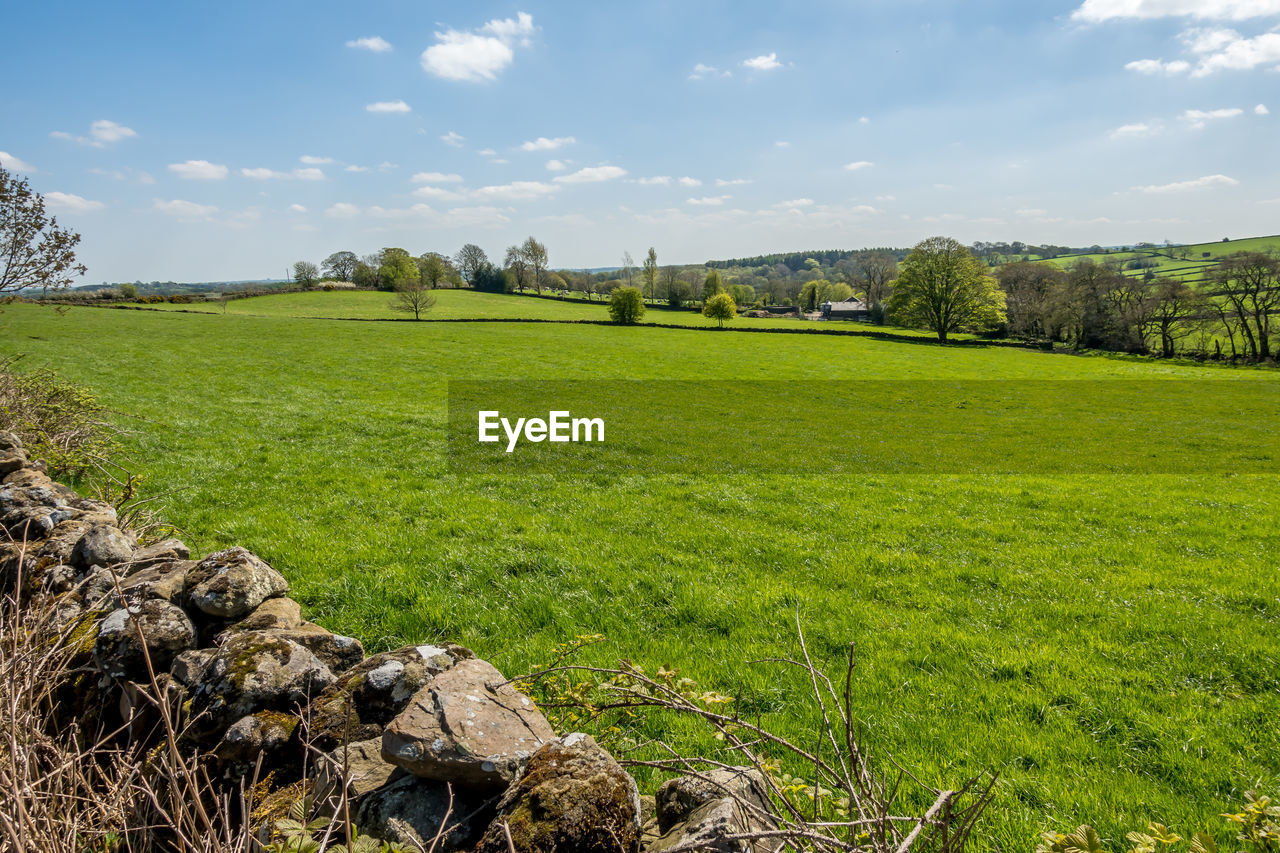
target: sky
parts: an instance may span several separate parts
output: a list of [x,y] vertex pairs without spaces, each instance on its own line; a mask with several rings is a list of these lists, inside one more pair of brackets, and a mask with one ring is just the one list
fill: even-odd
[[911,245],[929,236],[1083,246],[1153,241],[1193,242],[1280,233],[1280,0],[906,0],[594,2],[334,2],[106,3],[11,3],[4,12],[6,47],[0,58],[0,166],[27,177],[62,223],[80,232],[86,283],[143,280],[210,281],[281,278],[297,259],[319,263],[334,250],[368,253],[387,246],[448,254],[473,241],[499,261],[505,248],[532,234],[548,246],[552,267],[611,267],[654,246],[660,263],[686,263],[779,251]]

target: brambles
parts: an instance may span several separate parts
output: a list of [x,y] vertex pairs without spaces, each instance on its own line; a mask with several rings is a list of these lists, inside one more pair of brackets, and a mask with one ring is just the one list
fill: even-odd
[[44,459],[55,473],[75,478],[103,465],[118,448],[118,432],[108,419],[109,412],[90,391],[60,378],[55,371],[44,369],[21,371],[14,369],[23,356],[0,357],[0,431],[15,432],[33,457]]

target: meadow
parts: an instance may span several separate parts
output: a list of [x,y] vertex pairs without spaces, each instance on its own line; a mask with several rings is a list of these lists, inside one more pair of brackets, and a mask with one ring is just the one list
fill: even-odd
[[1149,267],[1123,270],[1126,275],[1141,278],[1148,268],[1157,275],[1167,278],[1177,278],[1189,284],[1202,284],[1223,258],[1238,252],[1275,252],[1280,249],[1280,235],[1227,240],[1173,247],[1160,246],[1123,252],[1118,251],[1061,255],[1046,262],[1062,268],[1068,268],[1079,260],[1086,259],[1099,263],[1126,263],[1137,260],[1153,264]]
[[[386,294],[301,294],[230,302],[226,315],[11,305],[0,316],[0,349],[90,386],[120,414],[131,467],[195,551],[243,544],[283,571],[311,617],[375,650],[443,638],[465,643],[510,675],[549,661],[557,644],[591,633],[607,639],[582,651],[582,662],[672,666],[794,738],[811,737],[817,717],[800,703],[808,687],[795,672],[749,662],[794,653],[797,609],[815,654],[837,671],[850,641],[856,649],[855,707],[873,739],[928,781],[950,785],[988,766],[1002,774],[998,795],[982,827],[984,849],[1027,850],[1041,830],[1094,822],[1114,849],[1127,849],[1122,833],[1158,819],[1184,832],[1222,826],[1219,815],[1251,788],[1280,791],[1280,593],[1275,582],[1280,490],[1269,446],[1227,470],[1190,470],[1165,457],[1127,473],[848,473],[827,461],[849,449],[814,417],[791,466],[756,469],[732,418],[706,425],[705,454],[692,469],[628,466],[605,472],[460,470],[447,453],[449,380],[734,380],[749,394],[754,382],[857,380],[1222,380],[1274,400],[1280,375],[1269,369],[1232,369],[1119,357],[1082,357],[997,347],[913,344],[862,337],[739,334],[656,328],[520,323],[365,323],[313,318],[385,309]],[[453,311],[550,319],[603,308],[509,297],[444,292],[434,317]],[[1160,395],[1135,395],[1129,405],[1152,421],[1200,418],[1199,408],[1164,411]],[[663,735],[686,748],[715,748],[698,729],[678,725]],[[1254,430],[1219,436],[1223,445],[1264,441],[1274,416]]]

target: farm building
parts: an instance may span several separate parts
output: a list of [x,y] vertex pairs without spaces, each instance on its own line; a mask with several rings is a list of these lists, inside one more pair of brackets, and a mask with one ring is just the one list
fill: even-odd
[[836,320],[858,320],[865,321],[869,320],[869,311],[867,305],[861,300],[854,299],[840,302],[821,302],[821,315],[823,319]]

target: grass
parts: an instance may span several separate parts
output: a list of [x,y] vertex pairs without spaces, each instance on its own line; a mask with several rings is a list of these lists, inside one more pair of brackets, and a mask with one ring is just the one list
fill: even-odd
[[[1184,247],[1159,247],[1122,252],[1085,253],[1060,256],[1045,262],[1065,269],[1082,259],[1090,259],[1097,263],[1125,263],[1139,259],[1156,263],[1150,270],[1163,277],[1176,277],[1189,284],[1202,283],[1223,258],[1236,252],[1280,252],[1280,235],[1188,245]],[[1140,278],[1146,273],[1146,268],[1123,270],[1126,275]],[[1184,259],[1181,255],[1183,248],[1188,252]]]
[[[1280,377],[1268,370],[1232,370],[1117,357],[1077,357],[1011,349],[917,345],[854,337],[693,334],[682,330],[534,324],[353,323],[247,313],[272,298],[232,303],[227,316],[11,306],[0,317],[2,346],[97,390],[130,430],[129,448],[148,489],[167,494],[162,511],[200,552],[241,543],[284,571],[310,615],[334,630],[361,636],[372,650],[445,637],[464,642],[510,675],[549,660],[557,643],[600,632],[608,642],[586,649],[584,661],[671,665],[796,738],[808,737],[816,721],[796,703],[808,688],[794,673],[746,662],[793,652],[792,609],[798,606],[817,656],[838,662],[850,640],[857,645],[856,710],[876,739],[928,780],[947,784],[988,765],[1003,777],[984,829],[988,848],[1029,849],[1040,830],[1091,822],[1120,850],[1124,831],[1157,819],[1183,830],[1214,826],[1246,788],[1280,789],[1280,601],[1275,580],[1280,492],[1272,459],[1241,473],[1184,472],[1165,459],[1143,474],[874,474],[833,476],[824,460],[844,450],[817,427],[789,470],[753,470],[732,418],[706,428],[705,458],[695,471],[499,475],[456,471],[445,454],[448,379],[1014,380],[1019,379],[1233,379],[1271,395]],[[699,731],[681,726],[664,734],[687,746],[712,746]],[[1131,404],[1148,417],[1186,418],[1139,396]],[[351,299],[365,294],[305,294],[301,300]]]

